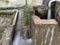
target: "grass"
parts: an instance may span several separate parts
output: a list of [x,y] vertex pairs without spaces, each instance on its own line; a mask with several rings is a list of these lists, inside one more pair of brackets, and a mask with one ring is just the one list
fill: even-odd
[[25,25],[28,25],[29,23],[29,17],[28,8],[25,4],[22,8],[24,9],[24,14],[23,18]]

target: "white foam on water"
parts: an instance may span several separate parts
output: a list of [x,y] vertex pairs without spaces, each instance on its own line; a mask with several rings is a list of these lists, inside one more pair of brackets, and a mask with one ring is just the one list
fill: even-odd
[[48,15],[47,19],[51,19],[51,9],[48,9]]
[[23,35],[22,37],[19,31],[17,31],[15,38],[13,42],[13,45],[26,45],[24,44],[28,45],[32,45],[32,39],[23,39]]
[[32,45],[32,39],[27,39],[27,45]]
[[14,42],[13,40],[13,45],[18,45],[19,44],[20,34],[21,33],[17,32],[15,38]]

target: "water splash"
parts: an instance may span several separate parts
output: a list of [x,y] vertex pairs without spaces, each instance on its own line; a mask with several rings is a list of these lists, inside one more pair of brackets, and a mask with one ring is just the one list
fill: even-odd
[[47,19],[51,19],[51,9],[48,9],[48,15]]
[[15,38],[14,43],[13,41],[13,45],[18,45],[19,43],[20,36],[20,32],[17,32]]
[[55,1],[56,0],[51,0],[48,5],[49,9],[48,10],[48,15],[47,19],[51,19],[51,3]]
[[26,45],[24,44],[28,45],[32,45],[32,39],[31,38],[29,39],[24,39],[21,33],[22,32],[17,31],[15,38],[13,42],[13,45]]

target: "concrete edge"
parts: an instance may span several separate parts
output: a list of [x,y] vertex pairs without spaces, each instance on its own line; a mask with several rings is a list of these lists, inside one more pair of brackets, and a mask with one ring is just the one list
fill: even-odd
[[53,24],[57,25],[58,24],[56,20],[54,19],[45,20],[47,19],[41,19],[37,16],[33,15],[32,18],[33,22],[37,25],[48,24]]

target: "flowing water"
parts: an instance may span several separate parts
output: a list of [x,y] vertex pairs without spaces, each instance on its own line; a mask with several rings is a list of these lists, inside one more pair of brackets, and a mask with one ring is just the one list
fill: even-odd
[[22,33],[21,35],[21,31],[18,30],[16,33],[15,38],[13,44],[14,45],[32,45],[32,39],[31,38],[29,39],[24,39]]
[[28,38],[24,39],[23,36],[24,33],[21,29],[22,25],[21,27],[21,22],[23,15],[23,11],[21,10],[19,10],[19,17],[17,22],[17,26],[16,31],[17,29],[16,33],[13,43],[13,45],[32,45],[32,39],[30,38],[29,40]]
[[49,9],[48,10],[48,15],[47,19],[51,19],[51,3],[56,0],[50,0],[50,1],[48,5]]

